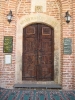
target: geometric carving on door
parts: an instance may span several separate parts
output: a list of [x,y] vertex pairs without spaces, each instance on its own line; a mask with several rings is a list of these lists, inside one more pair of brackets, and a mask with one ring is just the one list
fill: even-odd
[[43,27],[42,30],[42,35],[51,35],[51,29],[47,27]]
[[35,28],[31,26],[30,26],[26,28],[26,33],[29,34],[35,34]]

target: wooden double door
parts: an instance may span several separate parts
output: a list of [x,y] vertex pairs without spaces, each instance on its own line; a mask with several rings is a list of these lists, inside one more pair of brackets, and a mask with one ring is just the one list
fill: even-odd
[[22,62],[23,60],[22,65],[22,80],[29,80],[44,81],[50,81],[54,80],[54,32],[53,28],[47,25],[39,23],[35,23],[37,24],[32,24],[28,26],[23,29],[23,49]]

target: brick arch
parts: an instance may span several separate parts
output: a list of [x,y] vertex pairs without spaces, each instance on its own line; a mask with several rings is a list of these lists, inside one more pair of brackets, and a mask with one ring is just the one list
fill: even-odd
[[37,13],[39,14],[32,14],[21,17],[18,21],[17,19],[17,24],[16,39],[16,67],[15,71],[16,69],[15,75],[16,79],[15,80],[16,84],[18,82],[22,82],[22,42],[23,40],[22,39],[23,35],[22,37],[23,33],[23,28],[32,23],[45,23],[53,27],[54,29],[54,45],[55,43],[54,48],[54,82],[59,83],[61,83],[60,75],[61,77],[60,72],[61,66],[60,61],[61,63],[60,58],[61,53],[60,50],[60,44],[61,40],[60,42],[61,31],[61,27],[60,22],[56,21],[58,20],[56,19],[51,16],[50,16],[43,14]]

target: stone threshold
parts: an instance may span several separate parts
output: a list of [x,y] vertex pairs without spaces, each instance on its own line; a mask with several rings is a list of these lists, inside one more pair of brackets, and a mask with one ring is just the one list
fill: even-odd
[[40,88],[45,89],[43,88],[48,89],[62,89],[62,86],[53,82],[32,82],[28,81],[27,83],[27,81],[25,82],[13,84],[15,85],[12,87],[17,88]]

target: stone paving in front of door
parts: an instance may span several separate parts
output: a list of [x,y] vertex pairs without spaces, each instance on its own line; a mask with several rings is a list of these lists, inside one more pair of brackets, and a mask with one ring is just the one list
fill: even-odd
[[43,89],[39,90],[35,90],[31,89],[33,90],[29,89],[25,89],[27,90],[21,89],[4,89],[0,88],[0,100],[75,100],[75,90],[68,91],[58,90],[41,90]]

